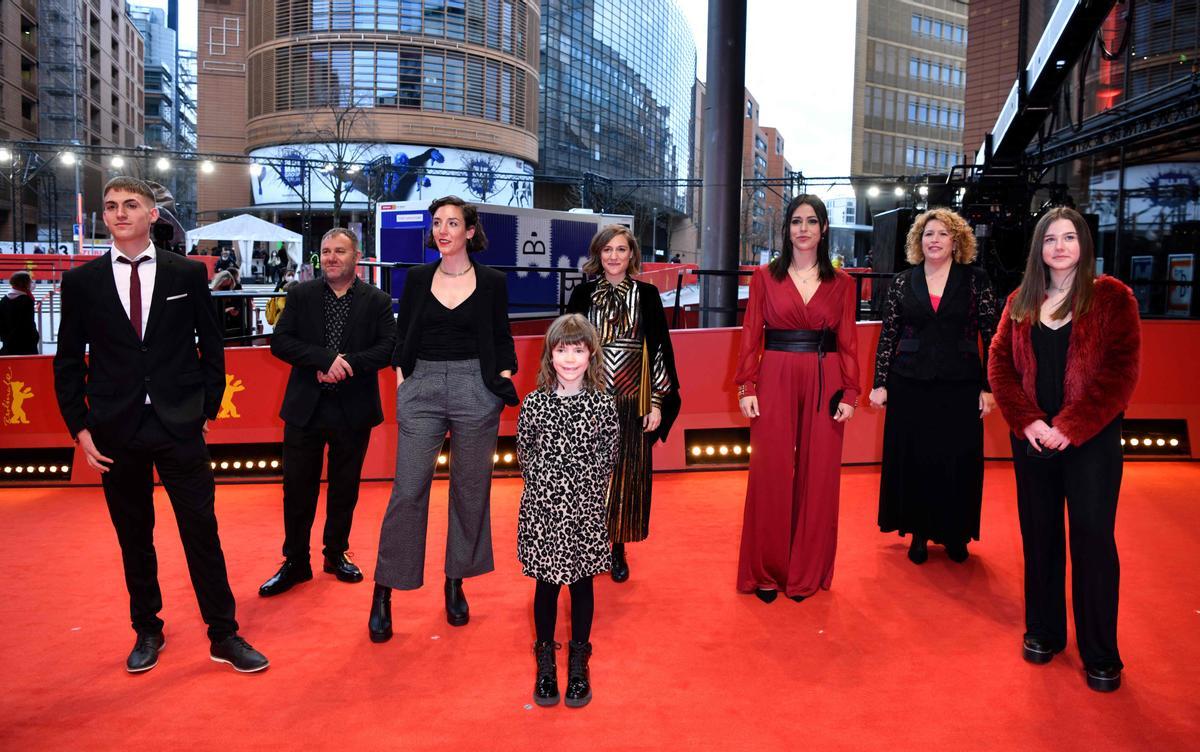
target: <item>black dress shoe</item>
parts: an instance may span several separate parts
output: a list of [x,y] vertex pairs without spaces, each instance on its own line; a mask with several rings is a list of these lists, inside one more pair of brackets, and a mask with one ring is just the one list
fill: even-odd
[[1024,660],[1033,664],[1042,665],[1050,662],[1053,658],[1062,649],[1054,649],[1050,647],[1049,643],[1039,637],[1026,636],[1023,641],[1023,654]]
[[614,582],[621,583],[627,581],[630,575],[628,563],[626,558],[624,544],[615,544],[612,548],[612,567],[610,571],[611,578]]
[[1117,690],[1121,683],[1121,668],[1115,664],[1101,664],[1086,669],[1086,678],[1087,686],[1093,690],[1100,692],[1111,692]]
[[789,596],[790,599],[798,603],[804,601],[807,596],[797,595],[793,596]]
[[469,606],[462,589],[462,578],[447,578],[444,587],[446,615],[448,623],[452,626],[465,626],[469,620]]
[[217,642],[211,643],[210,658],[215,662],[230,664],[236,671],[244,673],[251,673],[263,670],[269,666],[269,662],[266,657],[251,646],[241,637],[237,635],[232,635]]
[[162,633],[154,634],[139,634],[136,640],[135,645],[127,659],[126,668],[129,673],[139,673],[147,671],[155,667],[158,661],[158,655],[165,645],[165,639]]
[[556,705],[560,698],[557,680],[556,658],[555,651],[558,646],[554,641],[539,641],[534,644],[534,651],[536,659],[537,669],[533,699],[537,705],[546,707]]
[[957,563],[963,563],[968,559],[969,553],[966,542],[954,544],[946,544],[945,549],[948,557],[953,561]]
[[775,590],[759,588],[754,593],[756,597],[765,603],[772,603],[776,598],[779,592]]
[[583,707],[591,701],[592,695],[588,662],[592,653],[592,646],[590,642],[582,643],[570,641],[568,645],[568,677],[565,698],[566,706],[574,708]]
[[915,564],[921,565],[927,560],[928,556],[927,544],[926,539],[915,536],[913,536],[908,553],[908,558]]
[[351,560],[348,553],[344,552],[332,557],[326,556],[324,561],[323,572],[334,574],[339,581],[350,583],[355,583],[363,581],[363,575],[361,571]]
[[393,634],[390,604],[391,588],[377,584],[374,586],[372,605],[369,620],[369,630],[371,642],[382,643],[390,640]]
[[274,596],[285,592],[297,584],[310,580],[314,577],[309,563],[302,563],[290,560],[285,560],[277,572],[259,587],[259,595],[263,597]]

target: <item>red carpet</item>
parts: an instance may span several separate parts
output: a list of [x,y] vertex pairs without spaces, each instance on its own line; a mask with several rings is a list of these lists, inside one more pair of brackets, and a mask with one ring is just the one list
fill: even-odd
[[[0,559],[7,576],[0,605],[0,658],[9,676],[0,701],[0,749],[618,749],[931,749],[1194,750],[1200,717],[1196,695],[1200,650],[1200,505],[1200,464],[1129,463],[1119,509],[1118,536],[1123,568],[1120,638],[1127,669],[1121,691],[1105,696],[1086,689],[1074,644],[1047,667],[1032,667],[1021,660],[1022,609],[1020,552],[1010,465],[988,463],[982,540],[964,566],[948,562],[939,546],[922,568],[906,561],[906,541],[878,533],[874,524],[877,467],[845,470],[838,561],[832,590],[798,604],[781,598],[769,606],[733,590],[745,475],[739,472],[658,475],[651,540],[630,547],[633,576],[627,585],[598,581],[593,667],[594,701],[583,710],[532,707],[532,582],[522,577],[515,559],[515,520],[520,481],[497,479],[492,503],[498,571],[467,583],[473,621],[464,629],[447,627],[440,604],[446,485],[435,484],[426,589],[394,597],[396,638],[384,646],[369,643],[365,629],[371,584],[345,585],[324,574],[275,600],[258,599],[255,589],[276,567],[282,530],[278,485],[220,486],[218,514],[244,635],[273,661],[264,675],[243,676],[211,661],[165,495],[160,498],[158,536],[167,643],[157,668],[145,675],[127,676],[122,663],[133,641],[116,542],[99,489],[0,490],[0,523],[8,541]],[[370,572],[388,485],[365,486],[353,537],[357,560]],[[564,612],[558,638],[567,638]]]

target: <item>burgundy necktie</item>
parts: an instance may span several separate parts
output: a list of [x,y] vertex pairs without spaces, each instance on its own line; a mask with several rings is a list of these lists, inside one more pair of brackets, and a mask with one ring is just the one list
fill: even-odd
[[138,270],[138,266],[143,262],[149,260],[150,256],[144,256],[132,261],[123,255],[117,257],[117,261],[131,266],[129,292],[129,317],[139,341],[142,337],[142,314],[141,309],[142,305],[140,280]]

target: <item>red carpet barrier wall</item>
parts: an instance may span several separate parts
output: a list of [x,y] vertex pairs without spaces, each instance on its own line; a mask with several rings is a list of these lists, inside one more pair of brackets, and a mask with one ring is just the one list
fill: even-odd
[[[686,468],[685,432],[689,429],[713,429],[748,425],[737,411],[733,380],[740,329],[704,329],[675,331],[673,340],[683,391],[683,408],[669,441],[656,447],[655,469],[668,470]],[[1200,393],[1195,389],[1195,374],[1200,371],[1200,322],[1155,320],[1143,323],[1143,370],[1127,418],[1182,418],[1188,420],[1192,448],[1200,443]],[[263,348],[229,348],[226,352],[227,386],[220,416],[210,428],[209,444],[269,443],[282,441],[282,425],[277,416],[289,369]],[[0,450],[72,446],[57,408],[53,388],[51,356],[0,357]],[[859,324],[859,355],[864,391],[857,414],[847,425],[843,461],[847,463],[879,462],[884,414],[867,406],[865,394],[870,385],[879,324],[866,322]],[[373,434],[363,476],[374,479],[393,477],[396,434],[393,373],[389,368],[378,375],[386,420]],[[516,378],[518,392],[523,395],[533,388],[541,342],[540,336],[517,337],[517,353],[521,369]],[[985,452],[987,457],[1007,457],[1010,453],[1005,424],[997,412],[985,421]],[[76,449],[70,484],[99,484],[99,479]],[[509,407],[502,413],[501,436],[515,434],[517,410]]]

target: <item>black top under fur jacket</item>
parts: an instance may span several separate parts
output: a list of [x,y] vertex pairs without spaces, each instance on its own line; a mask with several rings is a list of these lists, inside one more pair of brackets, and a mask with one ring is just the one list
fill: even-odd
[[892,374],[920,380],[979,381],[982,390],[989,391],[986,362],[989,345],[996,330],[999,311],[995,294],[986,272],[980,267],[955,263],[951,267],[938,309],[934,311],[926,283],[923,263],[901,272],[892,281],[885,300],[883,321],[876,356],[874,387],[886,387],[888,378]]
[[[669,329],[658,288],[650,284],[635,280],[638,290],[639,311],[645,337],[651,353],[661,349],[672,389],[663,397],[661,408],[661,422],[654,435],[654,439],[665,442],[681,408],[680,383],[676,368]],[[587,316],[598,281],[593,280],[577,285],[572,291],[567,307],[567,313],[579,313]]]
[[[500,375],[501,371],[517,372],[517,360],[508,317],[508,298],[505,274],[473,261],[476,279],[476,290],[465,304],[474,305],[479,359],[483,384],[510,406],[518,405],[519,401],[513,381]],[[412,374],[420,347],[421,330],[420,326],[421,312],[432,295],[431,286],[439,261],[408,269],[396,319],[396,343],[391,365],[401,368],[406,379]]]

